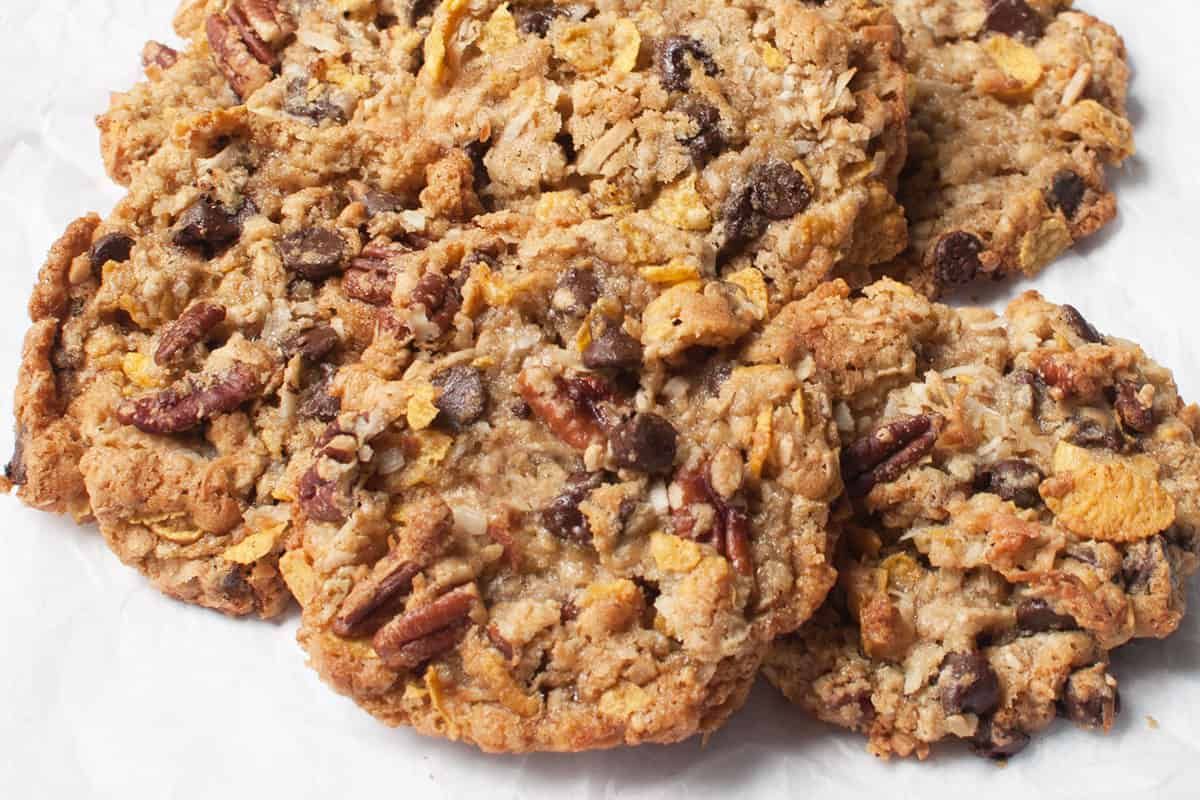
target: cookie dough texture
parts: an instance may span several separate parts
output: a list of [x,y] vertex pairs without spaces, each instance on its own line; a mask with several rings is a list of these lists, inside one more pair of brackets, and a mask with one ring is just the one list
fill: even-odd
[[1130,74],[1123,41],[1112,27],[1060,0],[892,0],[888,4],[903,27],[907,64],[913,78],[910,154],[899,197],[909,218],[911,242],[908,250],[885,271],[933,295],[978,279],[1035,274],[1076,242],[1097,232],[1116,216],[1116,199],[1106,184],[1105,167],[1119,165],[1135,152],[1125,103]]
[[1002,319],[987,311],[932,305],[906,287],[883,281],[855,300],[836,287],[802,300],[788,328],[836,378],[835,405],[843,435],[842,468],[850,501],[840,518],[839,586],[814,620],[775,646],[765,672],[791,699],[821,719],[865,733],[875,754],[925,757],[934,743],[947,738],[966,739],[981,756],[1004,757],[1015,753],[1059,714],[1085,727],[1108,730],[1119,707],[1115,680],[1106,672],[1108,651],[1136,638],[1169,636],[1184,613],[1185,580],[1198,566],[1197,511],[1200,453],[1196,445],[1197,408],[1183,405],[1169,373],[1132,344],[1100,333],[1071,306],[1054,306],[1031,292],[1014,301]]

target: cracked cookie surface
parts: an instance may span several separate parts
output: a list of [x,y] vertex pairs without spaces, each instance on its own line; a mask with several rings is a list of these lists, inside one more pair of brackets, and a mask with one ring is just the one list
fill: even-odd
[[903,26],[907,63],[913,79],[910,155],[898,195],[910,222],[911,247],[884,271],[932,295],[978,280],[1037,273],[1075,243],[1103,228],[1116,215],[1116,198],[1106,184],[1105,169],[1120,164],[1135,152],[1126,106],[1129,72],[1124,44],[1114,28],[1060,0],[891,0],[889,6]]
[[947,738],[967,739],[979,754],[996,758],[1013,755],[1059,714],[1087,728],[1108,730],[1119,707],[1116,681],[1107,671],[1107,653],[1134,638],[1169,636],[1183,616],[1187,578],[1200,566],[1198,409],[1182,403],[1169,373],[1128,342],[1101,334],[1072,306],[1056,306],[1029,292],[1012,303],[1003,318],[979,309],[956,310],[930,303],[900,284],[881,281],[856,300],[835,286],[786,310],[779,319],[833,376],[848,502],[840,514],[839,586],[814,620],[773,647],[765,674],[796,703],[823,720],[863,732],[876,755],[926,756],[934,743]]

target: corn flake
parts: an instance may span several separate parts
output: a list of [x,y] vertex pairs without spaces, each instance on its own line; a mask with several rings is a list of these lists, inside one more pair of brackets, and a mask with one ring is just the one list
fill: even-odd
[[658,531],[650,534],[650,550],[658,568],[665,572],[689,572],[699,564],[703,554],[701,547],[697,543]]
[[284,554],[280,559],[279,566],[284,580],[290,590],[302,607],[307,605],[318,592],[320,587],[320,580],[301,550],[293,550]]
[[1036,53],[1032,49],[1010,37],[1000,34],[992,37],[983,43],[983,47],[1002,72],[1006,80],[989,85],[986,89],[991,93],[1007,99],[1018,99],[1028,94],[1039,82],[1043,73],[1043,67]]
[[437,389],[429,383],[420,383],[414,389],[409,399],[406,414],[409,426],[416,431],[420,431],[429,427],[440,413],[436,405],[438,394]]
[[503,3],[495,11],[484,26],[479,39],[477,45],[482,52],[489,55],[504,52],[512,49],[520,44],[520,38],[515,20],[509,9],[509,3]]
[[712,227],[712,217],[697,190],[697,176],[693,172],[686,177],[663,189],[649,211],[655,219],[679,229],[687,231],[706,231]]
[[1176,517],[1176,507],[1173,499],[1157,480],[1157,463],[1147,457],[1102,462],[1088,451],[1062,442],[1057,449],[1053,461],[1056,477],[1043,483],[1041,492],[1047,506],[1067,529],[1080,536],[1111,542],[1130,542],[1148,538],[1170,527]]
[[272,551],[275,547],[280,536],[287,527],[287,523],[281,523],[248,535],[240,542],[227,548],[221,556],[226,560],[238,564],[247,565],[255,563]]

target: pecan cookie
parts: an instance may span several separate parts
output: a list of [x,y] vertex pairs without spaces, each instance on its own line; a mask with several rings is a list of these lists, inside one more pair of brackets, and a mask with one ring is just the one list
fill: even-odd
[[[839,260],[887,258],[902,218],[889,192],[903,159],[905,94],[896,28],[889,14],[867,0],[834,0],[823,5],[632,3],[537,5],[451,0],[442,3],[186,0],[176,20],[187,49],[147,48],[150,82],[119,98],[103,122],[105,155],[114,176],[129,183],[130,194],[104,223],[92,218],[73,224],[42,273],[18,395],[19,451],[9,470],[23,497],[39,507],[95,518],[116,552],[174,596],[235,613],[275,613],[287,599],[276,561],[289,538],[296,454],[307,454],[340,409],[333,376],[371,350],[402,362],[419,342],[446,357],[473,344],[470,328],[447,340],[437,334],[455,320],[468,272],[406,283],[400,278],[427,247],[473,233],[507,214],[591,236],[596,258],[617,264],[672,299],[654,307],[662,341],[647,346],[647,358],[665,360],[748,336],[760,317],[818,282]],[[401,337],[391,313],[417,302],[429,318],[405,323],[413,339]],[[631,443],[653,433],[639,427],[626,432]]]
[[899,195],[910,221],[911,246],[887,271],[932,295],[976,279],[1018,274],[1033,275],[1081,239],[1097,232],[1116,216],[1116,201],[1105,180],[1105,167],[1119,164],[1135,152],[1125,104],[1129,75],[1124,44],[1112,27],[1086,14],[1070,10],[1070,0],[891,0],[890,6],[905,30],[906,55],[914,86],[910,132],[910,157]]
[[1184,612],[1185,580],[1200,564],[1200,449],[1196,444],[1200,410],[1182,403],[1169,373],[1132,344],[1100,333],[1071,306],[1054,306],[1031,292],[1013,302],[1002,319],[981,309],[954,310],[930,303],[899,284],[881,281],[854,301],[837,285],[802,302],[779,322],[834,375],[848,501],[838,521],[843,534],[838,589],[813,621],[775,646],[765,672],[792,700],[822,719],[866,733],[875,755],[927,756],[931,744],[949,737],[965,739],[984,757],[1010,757],[1059,714],[1084,727],[1107,730],[1119,708],[1116,681],[1107,671],[1107,652],[1134,638],[1169,636]]
[[396,302],[385,309],[376,338],[357,363],[340,369],[332,387],[342,411],[292,471],[299,545],[280,564],[304,610],[300,638],[321,677],[384,721],[496,751],[573,750],[676,740],[717,727],[743,701],[771,638],[809,618],[834,582],[827,525],[828,503],[840,488],[828,398],[807,355],[744,364],[740,353],[762,327],[768,303],[765,279],[751,267],[710,282],[631,264],[621,220],[595,219],[566,223],[549,207],[541,217],[505,212],[483,215],[451,237],[395,260]]

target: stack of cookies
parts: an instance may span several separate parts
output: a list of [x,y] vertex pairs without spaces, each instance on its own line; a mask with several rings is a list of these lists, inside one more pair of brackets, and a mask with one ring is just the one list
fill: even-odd
[[279,616],[296,600],[303,610],[299,641],[323,680],[385,722],[499,751],[577,750],[678,740],[715,730],[741,706],[760,670],[805,712],[866,734],[875,755],[927,756],[934,742],[959,737],[985,757],[1010,757],[1060,714],[1087,728],[1109,729],[1119,706],[1108,653],[1135,638],[1168,636],[1181,624],[1186,578],[1200,566],[1200,409],[1182,403],[1170,374],[1134,345],[1095,329],[1078,310],[1026,292],[1003,314],[936,303],[945,291],[1034,274],[1116,215],[1104,170],[1133,154],[1124,46],[1113,28],[1056,0],[183,0],[175,27],[188,46],[147,45],[144,82],[118,96],[99,121],[105,166],[129,192],[109,216],[77,219],[52,249],[34,292],[17,393],[18,446],[6,476],[25,503],[96,523],[113,551],[171,597],[234,615]]

